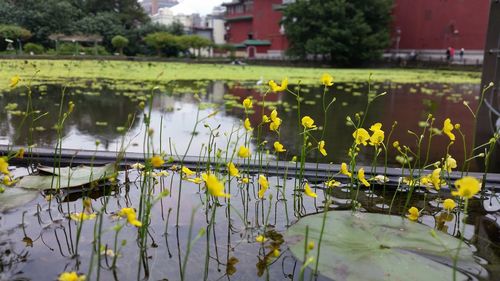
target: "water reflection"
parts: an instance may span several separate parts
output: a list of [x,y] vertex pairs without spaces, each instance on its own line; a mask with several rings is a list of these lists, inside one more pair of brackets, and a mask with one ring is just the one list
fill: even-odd
[[[216,208],[216,223],[212,232],[195,242],[188,263],[185,280],[203,280],[205,256],[209,250],[208,280],[298,280],[301,263],[288,250],[281,236],[289,226],[299,219],[295,211],[293,193],[294,179],[269,177],[270,184],[277,196],[273,199],[260,200],[256,198],[257,186],[248,185],[249,193],[234,180],[230,184],[232,191],[231,204],[227,201],[202,203],[205,197],[199,185],[184,181],[180,189],[181,177],[173,171],[170,176],[160,178],[154,189],[155,194],[168,189],[171,193],[155,204],[151,212],[151,222],[149,226],[147,261],[146,265],[138,265],[137,228],[128,225],[120,232],[119,241],[127,240],[126,245],[121,246],[117,269],[110,267],[112,258],[101,255],[101,280],[136,280],[139,267],[149,268],[149,275],[142,271],[141,278],[152,280],[181,280],[181,268],[186,252],[190,223],[194,226],[193,238],[199,229],[207,225],[209,209]],[[112,189],[103,185],[96,190],[77,189],[68,194],[64,192],[54,196],[51,202],[41,197],[36,201],[7,214],[1,214],[0,245],[0,280],[52,280],[61,272],[74,270],[86,273],[91,266],[94,237],[94,221],[86,221],[83,225],[78,257],[73,257],[76,246],[76,223],[67,219],[69,213],[81,211],[82,205],[81,196],[93,197],[91,205],[96,213],[103,207],[103,231],[100,240],[103,246],[115,250],[113,226],[119,223],[113,214],[122,207],[138,207],[140,197],[142,178],[135,170],[120,173],[118,179],[120,184]],[[465,239],[477,249],[476,256],[483,261],[482,265],[464,269],[473,273],[481,280],[494,280],[498,273],[499,256],[498,237],[500,229],[495,212],[485,210],[482,199],[473,199],[466,224]],[[446,214],[439,203],[440,194],[425,193],[418,189],[409,204],[426,209],[421,221],[430,227],[458,237],[463,213]],[[388,204],[393,201],[392,214],[397,215],[405,212],[406,194],[401,192],[395,195],[393,190],[376,189],[361,191],[358,198],[363,207],[362,211],[388,214]],[[318,196],[317,200],[306,198],[301,204],[300,209],[303,215],[321,212],[326,194],[333,200],[332,211],[350,209],[350,195],[344,188],[323,189],[319,186],[312,185]],[[255,235],[265,233],[269,240],[265,247],[255,241]],[[285,194],[278,193],[278,181],[289,186]],[[281,253],[277,257],[270,254],[276,249]],[[179,222],[176,226],[176,212],[179,211]],[[308,268],[306,275],[308,281],[311,273]],[[97,262],[94,258],[94,277]],[[177,201],[182,190],[182,201]],[[317,280],[327,280],[320,275]],[[485,272],[482,267],[488,268],[489,272]],[[499,200],[494,195],[491,200]],[[182,208],[176,209],[178,203]]]
[[[173,82],[161,86],[161,93],[155,94],[152,106],[152,126],[155,130],[154,139],[155,149],[174,154],[185,154],[191,134],[195,134],[188,155],[198,155],[208,140],[208,131],[202,125],[193,133],[199,102],[192,93],[198,93],[202,102],[198,118],[202,118],[216,111],[220,113],[200,124],[214,127],[221,126],[220,132],[230,133],[240,127],[245,116],[244,110],[236,105],[249,96],[261,102],[264,90],[253,85],[229,84],[219,81]],[[435,127],[441,128],[444,119],[450,117],[454,124],[459,122],[470,146],[473,133],[473,117],[463,104],[464,100],[472,109],[478,106],[479,86],[466,84],[395,84],[390,82],[371,85],[372,93],[388,92],[385,96],[377,99],[371,106],[366,119],[365,128],[376,122],[381,122],[387,136],[393,123],[398,121],[391,139],[416,149],[416,139],[408,130],[420,135],[423,129],[422,124],[430,113],[435,117]],[[132,84],[134,90],[127,90],[111,82],[99,87],[93,85],[65,88],[65,101],[75,101],[76,109],[64,128],[63,135],[63,148],[94,149],[96,139],[101,143],[99,150],[119,151],[123,134],[118,128],[124,127],[131,116],[134,120],[125,138],[128,151],[142,152],[144,128],[143,123],[144,115],[138,103],[145,100],[149,89],[147,85]],[[352,142],[353,128],[346,125],[346,116],[354,117],[355,113],[365,110],[368,98],[368,85],[364,83],[336,84],[327,94],[327,100],[334,96],[337,100],[325,118],[321,105],[323,87],[302,87],[301,95],[304,99],[300,106],[302,116],[310,115],[320,127],[326,118],[328,124],[324,136],[328,157],[322,157],[316,150],[309,154],[309,161],[332,162],[337,163],[348,160],[347,152]],[[300,126],[295,96],[285,93],[276,94],[272,93],[266,96],[265,103],[254,104],[254,109],[249,118],[254,128],[262,119],[262,114],[268,114],[276,107],[283,121],[280,139],[287,149],[285,157],[289,159],[300,153],[301,139],[298,135]],[[57,85],[43,85],[33,90],[33,107],[48,114],[36,121],[32,141],[39,146],[54,147],[56,140],[56,135],[53,127],[57,120],[57,114],[63,88]],[[0,144],[27,145],[28,126],[18,129],[23,118],[3,109],[0,113]],[[22,94],[27,90],[18,89],[9,93],[4,93],[0,101],[1,109],[14,102],[22,112],[26,106],[27,96]],[[429,163],[440,160],[446,155],[447,137],[437,136],[432,140]],[[464,161],[463,143],[458,139],[448,152],[460,163]],[[372,147],[364,147],[359,159],[363,165],[371,163],[374,155]],[[262,131],[263,137],[268,140],[270,150],[276,138],[265,126]],[[218,147],[226,147],[228,136],[219,136]],[[396,165],[394,149],[390,149],[389,164]],[[317,130],[314,135],[320,138],[322,132]],[[473,163],[472,169],[479,170],[477,163]],[[427,136],[422,145],[427,148]]]

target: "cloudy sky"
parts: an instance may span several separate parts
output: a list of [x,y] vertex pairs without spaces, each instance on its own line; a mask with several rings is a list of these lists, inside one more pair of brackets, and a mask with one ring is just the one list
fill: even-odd
[[171,9],[176,13],[180,13],[187,14],[197,13],[205,15],[211,13],[213,7],[217,6],[225,2],[230,2],[230,0],[179,0],[180,4],[179,4]]

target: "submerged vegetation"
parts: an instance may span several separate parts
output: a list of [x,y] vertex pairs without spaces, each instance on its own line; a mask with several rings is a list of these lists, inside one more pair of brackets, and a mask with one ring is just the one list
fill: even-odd
[[[1,212],[17,209],[21,211],[2,214],[0,238],[21,236],[18,240],[1,245],[2,273],[7,277],[42,274],[44,279],[75,280],[137,280],[141,279],[210,280],[221,278],[276,280],[280,279],[307,280],[318,278],[357,280],[402,278],[410,276],[412,280],[447,279],[451,280],[492,279],[498,272],[497,256],[482,248],[483,243],[498,248],[487,235],[476,233],[471,221],[489,213],[497,219],[496,211],[487,211],[483,204],[499,200],[495,193],[496,187],[488,184],[490,159],[500,136],[495,132],[486,143],[479,143],[451,118],[439,118],[429,113],[418,132],[408,131],[409,141],[393,138],[399,122],[370,121],[367,117],[375,102],[389,97],[387,93],[378,91],[369,79],[364,110],[347,114],[343,120],[328,120],[328,113],[341,107],[333,90],[334,82],[368,73],[357,70],[335,70],[335,78],[322,70],[292,69],[286,79],[264,83],[259,97],[247,96],[237,105],[243,110],[239,122],[233,124],[211,123],[222,109],[212,106],[206,114],[199,95],[193,95],[198,105],[191,120],[190,136],[182,150],[174,138],[164,139],[163,116],[158,123],[151,118],[155,95],[161,83],[150,74],[161,69],[168,79],[213,79],[231,72],[230,79],[245,80],[255,76],[272,77],[280,75],[279,68],[246,67],[149,63],[37,61],[23,66],[26,71],[37,75],[10,76],[9,88],[25,88],[26,108],[9,105],[10,111],[20,111],[20,127],[29,126],[25,147],[12,147],[0,160],[0,171],[3,177],[0,193]],[[51,77],[55,80],[65,78],[93,79],[97,78],[150,81],[149,89],[143,98],[136,100],[138,112],[125,117],[118,131],[122,138],[121,145],[114,155],[115,161],[104,165],[97,149],[89,152],[86,166],[68,168],[79,156],[64,154],[62,131],[79,108],[63,88],[58,104],[58,118],[54,125],[57,141],[53,151],[52,167],[39,166],[35,161],[39,151],[33,139],[38,120],[47,117],[45,113],[33,107],[33,81]],[[326,132],[336,122],[345,122],[350,130],[343,133],[351,140],[344,162],[320,164],[320,159],[329,155],[336,138],[327,138]],[[321,84],[322,92],[318,98],[324,120],[305,113],[304,87],[298,82]],[[416,71],[412,73],[380,70],[373,78],[378,81],[403,79],[425,81],[425,77],[439,79],[434,72]],[[143,116],[141,126],[142,152],[133,158],[127,151],[130,145],[126,140],[135,119]],[[297,118],[291,120],[271,102],[274,95],[290,95]],[[31,259],[28,247],[34,247],[34,256],[52,255],[54,261],[31,261],[39,267],[49,263],[52,269],[42,273],[19,264]],[[477,106],[464,105],[463,109],[476,129],[479,110],[493,84],[481,90]],[[291,150],[282,132],[287,122],[298,132],[293,141],[298,144],[299,150]],[[396,153],[400,160],[400,169],[393,170],[388,167],[389,152]],[[196,154],[189,153],[194,139],[201,132],[205,138]],[[470,173],[471,161],[479,161],[487,168],[481,173]],[[23,62],[3,61],[2,76]],[[464,147],[462,162],[457,161],[450,148],[458,145]],[[442,145],[439,161],[431,161],[430,148]],[[476,254],[487,262],[476,263]],[[23,163],[27,166],[12,167],[8,164]],[[457,74],[452,72],[440,72],[441,76]],[[405,265],[394,268],[395,261]],[[476,74],[469,74],[472,82]]]

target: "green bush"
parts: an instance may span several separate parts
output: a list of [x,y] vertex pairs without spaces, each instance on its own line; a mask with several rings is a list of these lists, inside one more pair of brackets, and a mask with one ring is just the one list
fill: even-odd
[[42,54],[44,53],[44,47],[41,45],[34,43],[28,43],[24,45],[24,51],[25,53]]

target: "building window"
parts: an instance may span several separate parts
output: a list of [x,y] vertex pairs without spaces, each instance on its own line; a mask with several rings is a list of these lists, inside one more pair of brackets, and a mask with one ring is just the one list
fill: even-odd
[[253,33],[248,33],[248,38],[249,40],[253,40]]

